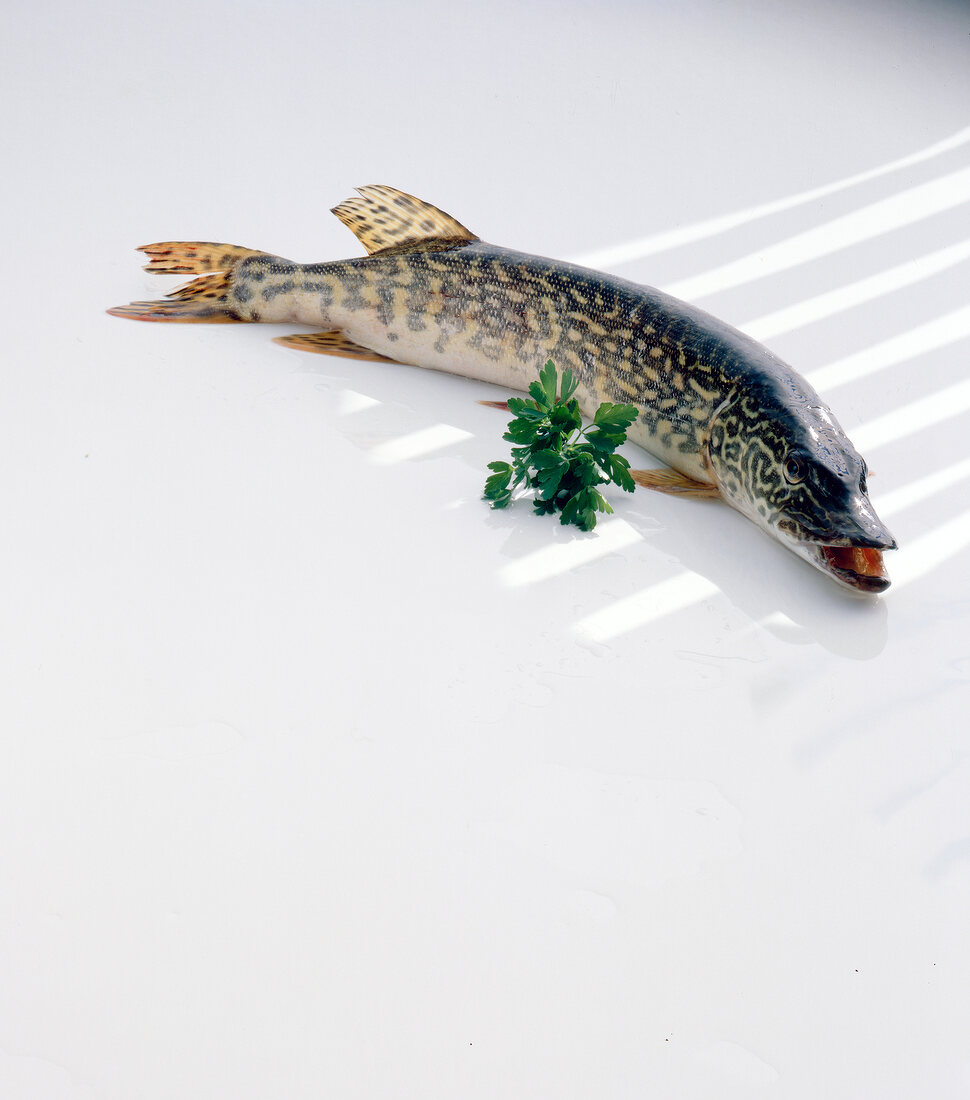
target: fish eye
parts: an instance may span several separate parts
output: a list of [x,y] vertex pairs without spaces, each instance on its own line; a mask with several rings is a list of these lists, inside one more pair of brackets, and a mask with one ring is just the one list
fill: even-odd
[[807,472],[807,462],[804,456],[797,452],[793,451],[788,454],[784,462],[783,469],[784,474],[787,481],[792,484],[796,484],[803,481]]

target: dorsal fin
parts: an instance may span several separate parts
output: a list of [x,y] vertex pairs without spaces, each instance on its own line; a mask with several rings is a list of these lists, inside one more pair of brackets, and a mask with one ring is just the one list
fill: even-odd
[[357,236],[369,255],[391,248],[399,249],[403,245],[439,240],[453,246],[463,241],[473,241],[479,239],[456,220],[436,207],[413,196],[385,185],[371,185],[357,189],[361,197],[353,197],[343,202],[331,211]]

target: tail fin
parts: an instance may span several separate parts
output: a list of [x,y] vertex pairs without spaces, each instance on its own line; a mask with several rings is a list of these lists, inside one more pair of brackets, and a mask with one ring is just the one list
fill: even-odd
[[258,254],[257,250],[248,249],[240,246],[210,242],[162,242],[139,247],[138,251],[148,254],[149,260],[144,269],[154,273],[196,274],[228,271],[241,259]]
[[245,258],[261,254],[256,250],[212,242],[163,242],[144,246],[139,249],[150,257],[144,270],[160,274],[187,273],[201,275],[167,293],[167,300],[140,301],[107,310],[108,314],[137,320],[161,322],[231,323],[245,320],[228,303],[232,269]]

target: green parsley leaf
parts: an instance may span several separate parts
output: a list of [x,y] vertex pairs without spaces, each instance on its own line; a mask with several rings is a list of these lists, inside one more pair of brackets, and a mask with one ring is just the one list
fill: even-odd
[[606,402],[600,405],[594,416],[594,424],[599,427],[612,427],[626,432],[638,415],[635,406],[628,404],[614,404]]
[[486,480],[484,497],[491,502],[493,507],[506,507],[511,500],[512,490],[509,483],[513,475],[513,468],[510,464],[499,461],[488,463],[488,468],[495,472]]
[[494,472],[486,481],[484,497],[493,507],[505,508],[518,488],[532,489],[536,514],[560,514],[561,524],[573,523],[586,532],[595,528],[597,513],[609,514],[614,511],[597,487],[611,482],[631,493],[635,487],[628,460],[612,452],[626,440],[626,432],[639,415],[635,405],[602,403],[595,413],[593,424],[584,429],[576,394],[578,380],[569,369],[564,371],[560,383],[554,363],[549,359],[528,389],[531,398],[510,398],[508,404],[513,417],[503,438],[513,444],[510,462],[491,462],[487,467]]

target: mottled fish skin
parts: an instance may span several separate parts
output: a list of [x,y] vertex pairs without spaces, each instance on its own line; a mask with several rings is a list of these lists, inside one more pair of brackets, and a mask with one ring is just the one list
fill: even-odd
[[[628,437],[693,482],[709,487],[800,556],[853,590],[875,592],[889,586],[878,552],[896,544],[874,513],[867,494],[865,465],[825,403],[799,374],[753,339],[700,310],[659,291],[600,272],[483,243],[443,211],[394,189],[373,185],[334,211],[357,234],[371,255],[340,261],[304,264],[234,246],[189,242],[147,246],[150,270],[207,272],[202,257],[225,255],[231,265],[226,273],[205,274],[172,294],[176,302],[136,303],[111,312],[147,320],[228,320],[305,323],[327,331],[314,336],[283,338],[282,343],[338,354],[379,357],[525,390],[547,358],[575,373],[581,408],[590,416],[602,401],[633,403],[640,411]],[[876,551],[872,569],[839,552],[839,548]]]
[[706,452],[713,415],[735,394],[739,379],[751,374],[753,356],[794,389],[798,377],[756,342],[707,315],[659,292],[595,271],[478,242],[441,249],[303,265],[264,255],[247,258],[233,275],[230,301],[242,320],[304,323],[343,330],[352,340],[400,362],[463,375],[524,390],[547,358],[573,371],[580,383],[577,395],[584,412],[591,415],[601,401],[632,402],[642,410],[628,436],[689,477],[712,484]]

